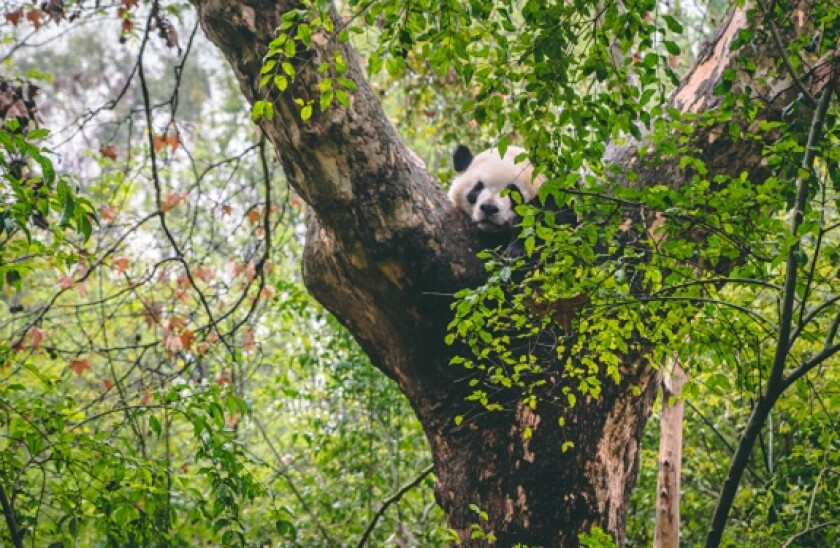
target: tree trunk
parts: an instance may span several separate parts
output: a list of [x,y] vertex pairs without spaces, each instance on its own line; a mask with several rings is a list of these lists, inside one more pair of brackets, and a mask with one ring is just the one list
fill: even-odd
[[665,364],[666,369],[662,374],[662,403],[659,460],[659,471],[657,489],[657,507],[655,524],[654,547],[659,548],[675,548],[679,547],[680,521],[679,507],[680,495],[680,483],[684,405],[681,399],[682,390],[687,378],[678,360],[674,359]]
[[[443,344],[454,291],[479,284],[486,275],[477,257],[477,234],[413,154],[405,148],[359,68],[354,51],[334,39],[318,40],[292,60],[297,74],[284,93],[259,89],[261,63],[283,13],[301,5],[291,0],[193,0],[204,32],[226,55],[248,100],[269,99],[274,105],[274,119],[260,124],[278,151],[289,181],[311,208],[304,260],[305,281],[312,294],[348,328],[378,368],[395,380],[412,405],[431,445],[437,479],[436,496],[451,526],[469,546],[471,525],[493,533],[502,547],[513,544],[574,546],[578,535],[596,523],[623,543],[626,505],[639,465],[639,441],[656,393],[656,375],[642,356],[627,356],[620,385],[604,378],[602,397],[580,402],[570,411],[543,404],[534,410],[518,404],[512,412],[484,414],[456,425],[455,416],[475,414],[475,404],[464,400],[471,391],[461,370],[448,364],[458,349]],[[720,75],[735,62],[729,44],[747,20],[743,9],[732,11],[676,94],[675,106],[696,112],[715,105],[712,92]],[[333,106],[303,122],[293,98],[317,99],[318,63],[331,57],[339,49],[349,67],[345,75],[358,85],[349,109]],[[713,172],[760,174],[760,143],[744,140],[734,143],[718,128],[698,128],[695,135]],[[639,174],[635,184],[681,184],[688,176],[675,167],[644,162],[632,148],[610,150],[611,161]],[[770,102],[758,117],[771,117],[796,93],[770,76],[753,89],[773,86]],[[766,76],[773,60],[767,58],[767,43],[742,53],[756,59],[757,75]],[[485,521],[470,508],[472,504],[488,514]],[[562,413],[566,426],[557,426]]]

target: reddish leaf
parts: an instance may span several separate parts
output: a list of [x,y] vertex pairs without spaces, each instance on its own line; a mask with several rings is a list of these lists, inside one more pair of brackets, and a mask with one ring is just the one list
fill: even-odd
[[258,224],[261,219],[261,214],[258,209],[254,208],[247,212],[247,217],[249,221],[253,224]]
[[183,346],[179,335],[172,333],[164,339],[164,348],[167,353],[170,357],[172,356],[182,349]]
[[184,274],[182,274],[178,277],[177,282],[178,286],[183,289],[189,289],[191,286],[191,282],[189,278],[185,272]]
[[160,152],[167,146],[167,142],[166,138],[156,135],[153,138],[153,148],[156,153]]
[[245,266],[238,262],[230,260],[227,266],[228,271],[233,278],[238,277],[242,275],[245,271]]
[[165,328],[171,331],[175,331],[183,328],[186,324],[186,320],[184,317],[177,315],[173,315],[168,318]]
[[128,268],[130,264],[128,259],[124,257],[120,257],[115,259],[112,263],[113,268],[120,274],[124,273]]
[[173,134],[166,136],[166,144],[173,150],[177,148],[179,143],[179,139],[177,135]]
[[5,13],[5,17],[6,21],[10,23],[11,25],[16,27],[20,22],[23,15],[24,11],[22,7],[15,10]]
[[221,208],[223,216],[227,216],[231,214],[232,212],[232,206],[226,204],[221,206],[223,207]]
[[65,290],[72,288],[76,283],[72,276],[65,274],[60,274],[57,281],[60,289]]
[[137,7],[138,3],[139,0],[121,0],[121,2],[126,9],[132,9],[136,7]]
[[35,9],[30,11],[26,15],[27,21],[28,19],[37,31],[42,24],[43,19],[46,17],[46,13],[43,10]]
[[116,208],[111,205],[107,205],[100,208],[99,212],[99,216],[102,220],[107,222],[111,222],[115,219],[117,212]]
[[151,328],[155,324],[160,323],[162,316],[162,307],[159,303],[153,302],[145,302],[144,305],[144,319],[148,327]]
[[134,26],[133,22],[129,19],[123,19],[121,27],[121,31],[123,34],[127,34],[131,32],[133,30]]
[[207,267],[199,267],[193,270],[193,276],[207,284],[208,284],[213,280],[215,276],[215,272],[211,269]]
[[102,384],[105,390],[110,390],[113,386],[114,382],[110,379],[107,378],[102,380]]
[[99,150],[100,154],[105,157],[113,161],[117,160],[119,152],[117,147],[113,145],[103,145]]
[[152,404],[153,400],[151,392],[148,390],[144,390],[141,396],[140,403],[143,406],[148,406]]
[[181,203],[185,199],[185,195],[177,192],[171,192],[167,194],[167,195],[161,205],[161,209],[164,213],[169,211]]
[[28,337],[32,348],[38,350],[41,346],[42,342],[46,339],[47,335],[47,330],[35,327],[28,332]]
[[88,359],[82,358],[77,358],[70,361],[69,367],[77,376],[81,376],[84,372],[90,369],[90,364]]
[[191,330],[184,330],[180,335],[181,344],[184,349],[190,350],[193,341],[195,336]]
[[224,385],[232,383],[232,375],[228,372],[223,370],[217,373],[214,378],[216,385]]
[[255,330],[252,328],[246,328],[243,333],[243,348],[246,353],[252,351],[255,347]]

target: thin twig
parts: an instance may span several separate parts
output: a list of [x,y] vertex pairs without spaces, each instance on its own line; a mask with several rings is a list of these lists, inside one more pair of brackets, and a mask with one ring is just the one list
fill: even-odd
[[280,467],[285,467],[282,457],[277,449],[274,445],[257,416],[253,414],[252,418],[253,422],[262,436],[269,449],[275,457],[277,463],[274,467],[279,476],[283,478],[304,510],[310,517],[318,530],[328,545],[335,546],[340,544],[332,537],[323,525],[318,518],[316,513],[312,510],[301,493],[292,481],[288,473]]
[[808,528],[792,536],[784,543],[779,548],[787,548],[793,544],[798,539],[817,530],[827,527],[840,524],[837,520],[816,525],[814,527]]
[[146,26],[144,37],[138,56],[138,77],[140,83],[147,126],[147,134],[152,173],[152,179],[155,189],[157,212],[163,232],[175,252],[178,260],[182,265],[191,286],[198,296],[203,308],[208,316],[209,322],[219,336],[219,338],[234,361],[236,360],[236,354],[227,338],[222,332],[215,318],[204,294],[198,287],[188,263],[184,257],[182,252],[166,221],[165,211],[162,205],[162,192],[154,140],[154,126],[149,92],[144,70],[143,55],[151,27],[151,22],[155,13],[155,9],[159,9],[156,2],[152,7]]
[[767,24],[774,42],[778,49],[783,63],[787,71],[795,85],[802,95],[808,100],[810,105],[817,103],[815,98],[801,80],[796,72],[789,59],[784,45],[771,11],[767,10],[764,4],[761,0],[756,1],[764,15],[765,21]]
[[372,519],[357,545],[357,548],[362,548],[366,543],[377,523],[389,506],[399,501],[403,495],[419,484],[427,476],[433,471],[434,465],[430,465],[419,473],[419,475],[409,482],[404,485],[396,492],[384,500],[381,506],[375,514]]

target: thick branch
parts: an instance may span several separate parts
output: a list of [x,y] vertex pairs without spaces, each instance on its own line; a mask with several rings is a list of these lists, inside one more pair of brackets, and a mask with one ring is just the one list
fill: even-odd
[[[284,93],[269,93],[259,87],[261,65],[282,13],[300,7],[299,2],[262,0],[231,2],[227,0],[194,0],[203,29],[229,59],[248,100],[270,99],[274,105],[275,117],[260,124],[279,152],[288,179],[313,210],[303,272],[310,291],[347,326],[370,354],[375,364],[397,379],[420,378],[404,359],[389,360],[397,333],[414,333],[417,339],[404,342],[410,347],[422,348],[437,344],[444,333],[450,300],[444,296],[484,278],[483,265],[474,257],[478,247],[477,237],[415,155],[404,147],[358,65],[354,51],[332,36],[322,37],[291,60],[297,75]],[[319,83],[325,76],[316,69],[321,62],[331,60],[338,52],[349,66],[344,76],[357,84],[349,109],[336,105],[303,121],[294,99],[315,100]],[[445,369],[436,371],[434,375],[447,375]],[[447,360],[429,360],[429,366]]]
[[13,545],[17,548],[22,548],[23,544],[22,534],[17,523],[15,512],[10,499],[7,495],[3,485],[0,481],[0,503],[9,532],[10,539]]

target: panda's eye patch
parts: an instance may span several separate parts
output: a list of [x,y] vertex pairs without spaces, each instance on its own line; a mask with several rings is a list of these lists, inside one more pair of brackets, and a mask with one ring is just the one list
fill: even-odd
[[467,195],[467,201],[471,204],[475,204],[479,195],[484,188],[484,184],[482,181],[478,181],[473,187]]

